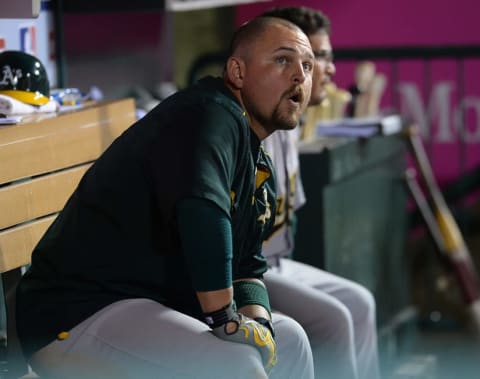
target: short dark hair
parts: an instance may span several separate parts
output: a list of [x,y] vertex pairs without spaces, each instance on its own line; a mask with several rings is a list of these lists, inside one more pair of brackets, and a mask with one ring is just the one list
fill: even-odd
[[265,31],[268,26],[276,24],[285,26],[291,29],[300,30],[298,29],[302,29],[297,25],[284,18],[271,16],[258,16],[245,23],[237,29],[232,38],[229,50],[229,55],[232,55],[240,45],[247,44],[247,45],[251,43],[255,40]]
[[321,11],[302,6],[297,7],[275,7],[261,14],[261,17],[275,17],[287,20],[298,26],[307,36],[323,30],[330,36],[331,30],[331,26],[329,18],[324,14]]

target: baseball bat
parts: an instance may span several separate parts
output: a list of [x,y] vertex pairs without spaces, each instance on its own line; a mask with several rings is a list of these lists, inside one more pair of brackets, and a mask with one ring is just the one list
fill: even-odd
[[431,236],[436,247],[442,258],[444,258],[447,251],[440,229],[436,221],[435,216],[417,180],[417,174],[415,168],[408,168],[405,173],[405,181],[414,202],[417,207],[430,235]]
[[480,334],[480,279],[470,253],[457,224],[440,190],[434,175],[417,126],[412,126],[407,129],[409,144],[419,171],[424,182],[431,201],[432,210],[438,229],[441,244],[438,245],[443,255],[447,260],[453,271],[463,295],[464,300],[467,305],[469,314],[476,332]]

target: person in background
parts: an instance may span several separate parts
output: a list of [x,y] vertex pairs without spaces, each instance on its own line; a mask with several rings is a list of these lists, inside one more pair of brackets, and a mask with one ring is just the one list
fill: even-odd
[[307,336],[298,323],[289,317],[271,312],[268,293],[262,279],[268,263],[261,253],[262,242],[271,231],[276,204],[274,171],[260,143],[276,129],[295,129],[310,99],[314,57],[307,37],[297,26],[279,18],[256,18],[241,27],[234,35],[223,78],[208,77],[163,101],[114,141],[85,174],[62,211],[34,249],[31,265],[19,284],[17,292],[17,329],[23,350],[34,370],[43,378],[203,378],[213,379],[238,378],[313,378],[312,354]]
[[[376,325],[375,301],[371,293],[363,286],[315,267],[290,259],[294,246],[295,211],[306,203],[300,176],[298,150],[297,145],[299,133],[299,128],[292,130],[279,130],[263,141],[266,150],[272,158],[277,173],[277,210],[273,236],[265,242],[263,252],[268,259],[270,268],[265,277],[272,308],[293,318],[303,326],[310,340],[314,358],[315,378],[353,379],[375,379],[379,377]],[[326,97],[325,87],[330,81],[335,72],[330,35],[330,23],[328,17],[319,11],[304,7],[286,7],[272,9],[261,15],[285,19],[299,26],[309,38],[315,58],[311,96],[309,105],[317,105]]]

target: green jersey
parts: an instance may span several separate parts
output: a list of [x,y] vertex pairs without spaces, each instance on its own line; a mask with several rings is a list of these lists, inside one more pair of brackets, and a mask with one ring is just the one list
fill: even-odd
[[68,330],[110,303],[127,298],[149,298],[197,318],[201,318],[201,311],[183,254],[175,217],[176,205],[184,198],[196,198],[208,200],[225,212],[230,219],[232,231],[232,279],[250,277],[261,278],[268,266],[261,252],[262,242],[270,232],[275,212],[275,180],[271,163],[264,153],[259,140],[251,130],[243,109],[221,79],[205,78],[197,84],[166,99],[116,139],[86,173],[65,206],[33,252],[31,266],[20,282],[17,294],[17,323],[19,336],[26,352],[30,354],[54,339],[59,332]]

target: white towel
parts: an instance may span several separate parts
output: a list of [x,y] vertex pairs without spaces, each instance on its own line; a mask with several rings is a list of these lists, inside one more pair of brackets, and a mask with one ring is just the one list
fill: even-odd
[[52,100],[45,104],[40,106],[35,106],[27,104],[9,96],[3,95],[0,94],[0,113],[7,116],[14,115],[20,115],[36,113],[43,113],[54,112],[58,111],[59,107],[58,103]]

